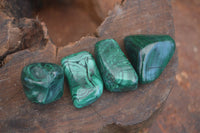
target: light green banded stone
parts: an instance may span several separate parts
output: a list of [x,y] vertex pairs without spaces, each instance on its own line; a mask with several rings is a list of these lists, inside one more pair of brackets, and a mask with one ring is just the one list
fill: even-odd
[[24,67],[21,74],[21,79],[24,90],[25,93],[28,99],[33,102],[43,104],[47,104],[57,100],[61,98],[63,94],[64,77],[63,68],[55,64],[49,63],[34,63]]
[[173,39],[170,36],[166,35],[134,35],[132,36],[128,36],[124,39],[125,47],[126,50],[129,58],[137,73],[139,77],[139,82],[143,84],[152,82],[153,81],[158,78],[165,68],[172,57],[174,53],[175,49],[175,43]]
[[74,54],[73,54],[63,58],[61,62],[62,65],[69,84],[70,90],[72,97],[73,103],[76,108],[81,108],[90,104],[94,102],[102,95],[103,91],[103,82],[100,75],[99,71],[94,60],[92,56],[89,52],[84,51]]
[[95,49],[95,53],[98,67],[99,67],[106,89],[112,92],[120,92],[124,91],[133,90],[137,88],[138,82],[138,78],[136,73],[134,69],[131,64],[125,56],[123,52],[121,50],[118,44],[115,40],[111,39],[105,39],[107,40],[103,40],[96,43]]

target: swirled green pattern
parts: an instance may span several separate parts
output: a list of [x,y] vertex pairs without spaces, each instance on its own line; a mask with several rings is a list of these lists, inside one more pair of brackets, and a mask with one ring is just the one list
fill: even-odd
[[158,78],[172,57],[174,53],[175,49],[175,43],[174,41],[170,36],[166,35],[135,35],[131,36],[127,36],[124,40],[126,50],[131,62],[135,69],[139,77],[139,82],[143,84],[152,82],[153,81]]
[[63,66],[66,77],[67,77],[74,106],[77,108],[81,108],[90,104],[94,102],[102,95],[103,91],[103,82],[99,73],[99,71],[94,60],[92,56],[89,52],[84,51],[74,54],[73,54],[63,58],[61,62],[62,66]]
[[49,63],[34,63],[24,67],[21,74],[21,79],[25,94],[29,100],[36,103],[45,104],[50,103],[59,99],[60,99],[63,94],[64,76],[62,67],[59,66],[55,64]]
[[107,40],[103,40],[96,43],[95,49],[95,53],[98,67],[99,67],[106,89],[112,92],[120,92],[124,91],[133,90],[137,88],[138,80],[137,74],[132,66],[121,50],[118,44],[115,40],[111,39],[105,39]]

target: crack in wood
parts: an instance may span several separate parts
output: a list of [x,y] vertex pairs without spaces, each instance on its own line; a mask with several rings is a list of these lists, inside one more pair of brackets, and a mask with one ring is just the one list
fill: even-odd
[[[7,25],[3,25],[8,27],[7,33],[8,31],[7,36],[5,43],[1,43],[2,47],[7,47],[7,51],[2,55],[0,57],[0,68],[7,62],[6,59],[6,57],[10,55],[26,49],[29,49],[33,51],[40,49],[47,44],[47,40],[45,38],[42,27],[41,23],[39,21],[32,19],[25,18],[27,19],[21,18],[23,19],[14,19]],[[15,43],[19,43],[17,45],[13,44],[9,44],[14,42],[12,42],[13,36],[15,40],[13,40],[18,42],[15,42]],[[14,45],[16,46],[13,46]]]

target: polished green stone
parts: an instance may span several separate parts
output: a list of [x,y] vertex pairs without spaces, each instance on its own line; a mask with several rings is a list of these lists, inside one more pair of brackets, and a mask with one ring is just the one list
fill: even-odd
[[172,57],[174,53],[175,49],[175,43],[173,39],[170,36],[166,35],[135,35],[131,36],[127,36],[124,40],[125,48],[127,52],[129,58],[137,73],[139,78],[139,82],[143,84],[152,82],[153,81],[158,78]]
[[103,91],[103,82],[100,75],[99,71],[94,60],[92,56],[89,52],[84,51],[82,52],[76,53],[63,58],[61,62],[62,65],[69,84],[70,90],[72,97],[73,103],[76,108],[81,108],[90,104],[94,102],[102,95]]
[[34,63],[24,67],[21,74],[21,79],[24,90],[25,93],[28,99],[33,102],[43,104],[47,104],[57,100],[60,99],[63,94],[64,77],[63,68],[55,64],[49,63]]
[[131,64],[125,56],[123,52],[121,50],[118,44],[115,40],[111,39],[105,39],[107,40],[103,40],[96,43],[95,49],[95,53],[98,67],[99,67],[106,89],[112,92],[120,92],[124,91],[133,90],[137,88],[138,82],[138,78],[136,73],[134,69]]

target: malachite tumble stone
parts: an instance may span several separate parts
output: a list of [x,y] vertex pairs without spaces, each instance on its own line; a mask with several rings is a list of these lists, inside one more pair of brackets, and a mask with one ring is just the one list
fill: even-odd
[[134,69],[131,64],[125,56],[123,52],[121,50],[118,44],[115,40],[111,39],[105,39],[107,40],[103,40],[96,43],[95,49],[95,53],[98,67],[99,67],[106,89],[112,92],[120,92],[124,91],[133,90],[137,88],[138,82],[138,77]]
[[63,94],[64,78],[63,68],[58,65],[50,63],[34,63],[24,67],[21,74],[21,79],[24,90],[25,93],[28,99],[33,102],[43,104],[47,104],[57,100],[61,98]]
[[173,39],[170,36],[166,35],[134,35],[132,36],[127,36],[124,40],[125,48],[127,52],[129,58],[137,73],[139,78],[139,82],[143,84],[152,82],[153,81],[158,78],[172,57],[175,51],[175,43]]
[[89,52],[84,51],[82,52],[76,53],[63,58],[61,62],[62,65],[69,84],[70,90],[72,97],[73,103],[76,108],[81,108],[90,104],[94,102],[102,95],[103,91],[103,82],[100,75],[99,71],[94,60],[92,56]]

